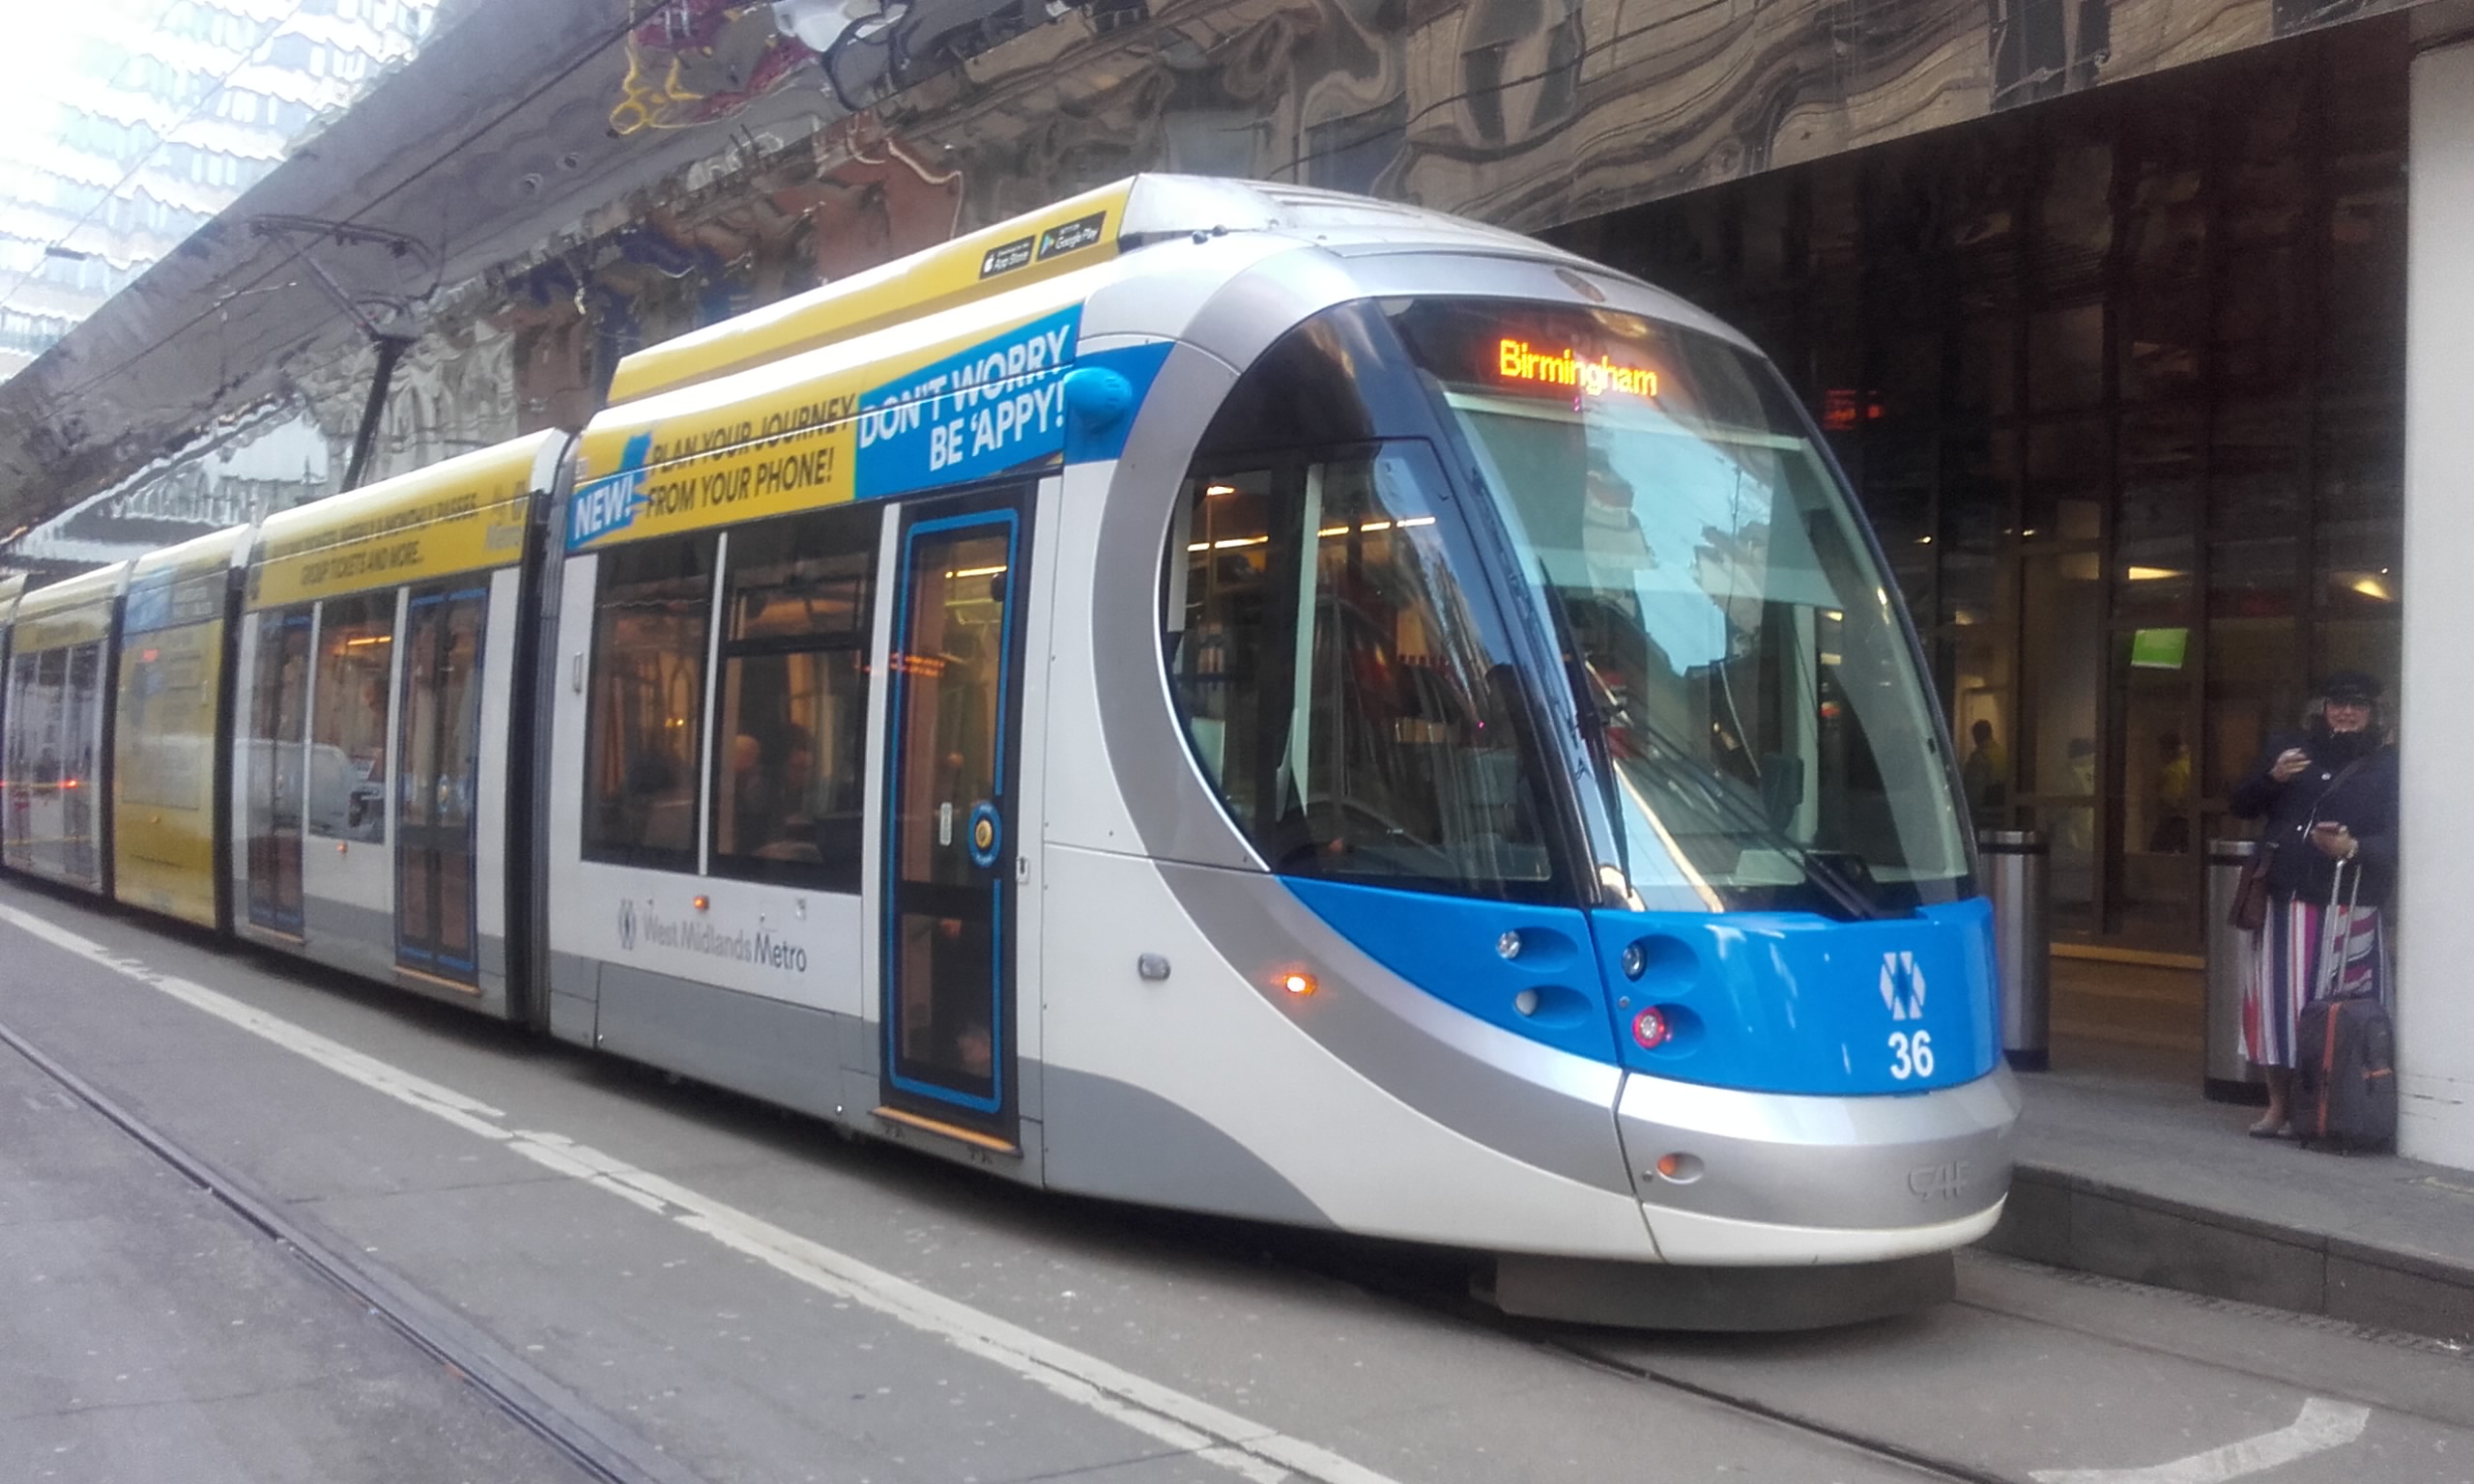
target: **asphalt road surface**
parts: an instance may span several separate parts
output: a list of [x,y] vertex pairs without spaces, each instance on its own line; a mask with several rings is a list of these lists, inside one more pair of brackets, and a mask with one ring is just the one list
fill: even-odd
[[1507,1322],[1468,1300],[1461,1270],[1445,1255],[1053,1197],[434,1006],[7,884],[0,902],[0,1480],[298,1484],[762,1481],[1432,1484],[1635,1480],[1838,1484],[1928,1478],[2050,1484],[2474,1484],[2474,1357],[2443,1344],[1967,1256],[1957,1303],[1898,1321],[1786,1338],[1647,1335]]

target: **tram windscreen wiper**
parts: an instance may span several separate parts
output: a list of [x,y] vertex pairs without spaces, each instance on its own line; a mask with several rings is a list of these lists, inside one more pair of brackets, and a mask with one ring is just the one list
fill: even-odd
[[[1740,795],[1725,775],[1694,756],[1671,735],[1623,702],[1601,697],[1586,661],[1582,660],[1568,596],[1560,585],[1540,584],[1565,654],[1569,687],[1586,747],[1597,772],[1602,800],[1615,832],[1621,869],[1632,875],[1629,832],[1620,826],[1624,812],[1615,771],[1619,765],[1606,739],[1615,725],[1635,729],[1670,760],[1683,764],[1700,784],[1695,795],[1790,859],[1807,879],[1855,920],[1872,919],[1884,915],[1871,897],[1869,871],[1860,856],[1814,850],[1794,840]],[[1682,793],[1682,782],[1662,769],[1657,781]],[[1834,864],[1841,859],[1852,863],[1853,871]]]
[[1683,795],[1686,776],[1699,785],[1687,795],[1727,816],[1727,820],[1791,859],[1804,876],[1855,919],[1867,920],[1887,916],[1875,899],[1870,888],[1870,873],[1861,856],[1846,852],[1817,850],[1794,839],[1739,791],[1734,781],[1711,764],[1692,755],[1676,737],[1628,706],[1620,706],[1615,719],[1644,737],[1654,751],[1657,769],[1648,771],[1653,780]]

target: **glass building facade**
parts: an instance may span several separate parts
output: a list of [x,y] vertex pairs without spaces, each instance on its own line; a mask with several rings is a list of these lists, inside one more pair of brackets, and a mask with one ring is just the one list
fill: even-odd
[[1979,826],[2035,827],[2050,838],[2056,940],[2198,963],[2205,840],[2240,830],[2223,803],[2268,731],[2300,722],[2314,675],[2349,666],[2396,682],[2401,646],[2407,36],[2402,19],[2360,23],[1600,217],[1556,234],[1568,244],[1689,298],[1752,334],[1806,398],[1864,498],[1932,653]]

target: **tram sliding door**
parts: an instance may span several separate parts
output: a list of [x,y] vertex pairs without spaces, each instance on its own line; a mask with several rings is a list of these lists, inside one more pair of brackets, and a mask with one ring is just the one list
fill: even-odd
[[252,925],[298,938],[303,931],[302,862],[305,785],[302,751],[306,726],[312,631],[311,610],[304,607],[258,614],[250,698],[246,786],[247,813],[247,918]]
[[52,649],[17,655],[14,662],[19,691],[13,708],[16,756],[10,762],[14,817],[10,863],[20,869],[56,875],[64,831],[61,785],[65,776],[63,736],[67,658],[64,650]]
[[1029,532],[1028,490],[918,502],[904,510],[889,671],[886,820],[882,1096],[886,1104],[1012,1148],[1019,1142],[1014,954],[1021,637]]
[[396,941],[398,964],[416,972],[465,985],[476,985],[475,817],[478,779],[482,649],[488,592],[477,588],[414,594],[410,602],[400,704]]

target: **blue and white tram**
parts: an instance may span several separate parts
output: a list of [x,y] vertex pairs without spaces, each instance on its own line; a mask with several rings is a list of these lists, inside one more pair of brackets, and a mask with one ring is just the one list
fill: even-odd
[[[2003,1208],[2018,1099],[1999,1052],[1988,907],[1976,888],[1948,743],[1883,561],[1810,425],[1761,356],[1726,327],[1640,283],[1524,239],[1405,207],[1274,186],[1143,176],[635,356],[571,451],[528,444],[464,462],[501,481],[459,498],[437,471],[321,505],[331,540],[258,541],[246,585],[302,602],[300,638],[269,618],[234,630],[314,651],[320,580],[401,587],[352,601],[375,698],[397,708],[393,747],[336,759],[373,802],[331,801],[375,851],[348,920],[372,924],[359,958],[317,944],[314,910],[264,938],[633,1057],[1055,1189],[1451,1245],[1492,1254],[1506,1309],[1615,1322],[1738,1326],[1825,1322],[1928,1300]],[[236,798],[252,799],[248,758],[317,700],[253,699],[254,644],[221,723]],[[301,858],[252,836],[218,852],[228,916],[266,864]]]

